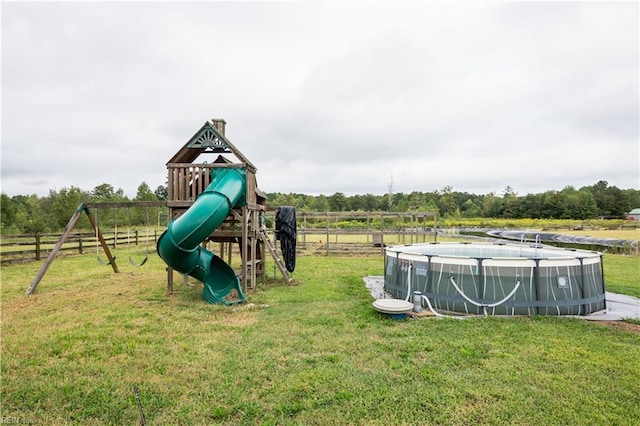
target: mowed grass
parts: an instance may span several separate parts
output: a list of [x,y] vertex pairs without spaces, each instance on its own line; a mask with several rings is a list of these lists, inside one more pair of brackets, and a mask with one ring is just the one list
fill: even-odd
[[621,239],[633,241],[634,240],[640,240],[640,229],[631,229],[609,230],[598,230],[587,229],[583,230],[563,230],[556,232],[562,234],[575,235],[579,236],[596,238],[609,239]]
[[[549,230],[545,230],[541,228],[528,228],[524,227],[521,229],[527,229],[531,232],[536,230],[540,232],[596,238],[607,239],[622,239],[631,241],[640,240],[640,229],[593,229],[573,230],[569,229]],[[407,244],[419,242],[432,242],[437,239],[432,234],[418,235],[411,235],[408,231],[406,234],[390,235],[384,235],[384,241],[388,244]],[[364,243],[373,241],[372,235],[377,232],[373,231],[369,234],[330,234],[329,239],[330,243],[338,242],[345,243],[351,243],[355,242]],[[304,235],[300,234],[299,241],[306,239],[307,242],[317,242],[324,243],[327,239],[327,235],[320,230],[316,233]],[[437,241],[442,241],[454,235],[449,233],[442,235],[438,235]]]
[[[640,333],[573,318],[477,318],[460,321],[445,319],[388,320],[373,310],[362,276],[383,274],[383,257],[298,257],[294,286],[281,285],[269,264],[268,283],[249,293],[250,305],[226,307],[207,305],[202,299],[200,284],[191,280],[186,287],[178,276],[175,282],[176,294],[167,297],[165,264],[155,255],[140,269],[130,266],[124,253],[118,255],[121,274],[116,274],[89,255],[56,259],[34,296],[23,295],[42,263],[2,267],[1,401],[3,418],[18,418],[38,424],[139,424],[140,418],[133,388],[137,385],[147,424],[279,424],[456,425],[479,424],[602,424],[635,425],[640,417]],[[638,257],[605,256],[608,290],[639,294]]]
[[603,257],[603,266],[605,274],[605,289],[611,292],[629,295],[640,298],[640,256],[626,255],[609,255],[605,254]]

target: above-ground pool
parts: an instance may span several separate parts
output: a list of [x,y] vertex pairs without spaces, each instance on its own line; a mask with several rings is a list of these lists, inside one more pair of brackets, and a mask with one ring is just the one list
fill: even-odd
[[410,300],[416,291],[422,292],[422,302],[434,310],[471,314],[512,315],[588,315],[606,308],[603,270],[601,253],[583,250],[563,249],[547,246],[518,244],[458,243],[428,243],[389,247],[385,249],[385,290],[396,298]]

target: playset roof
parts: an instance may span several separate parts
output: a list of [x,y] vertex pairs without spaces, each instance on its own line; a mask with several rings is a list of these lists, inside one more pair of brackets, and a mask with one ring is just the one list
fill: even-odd
[[[171,159],[166,163],[192,163],[203,153],[233,154],[252,171],[255,172],[257,168],[223,135],[224,131],[220,132],[216,127],[212,121],[207,121]],[[221,122],[222,129],[224,129],[225,120],[215,120],[219,125]],[[216,161],[220,162],[219,157]]]

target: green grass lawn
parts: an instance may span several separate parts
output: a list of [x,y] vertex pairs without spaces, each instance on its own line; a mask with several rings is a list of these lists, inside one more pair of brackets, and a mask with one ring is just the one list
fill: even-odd
[[[167,297],[165,264],[155,255],[140,269],[130,266],[123,252],[119,258],[120,275],[97,263],[94,255],[57,258],[32,297],[23,295],[42,264],[33,263],[2,268],[1,393],[2,418],[18,418],[38,424],[139,424],[140,416],[132,387],[138,386],[147,424],[268,424],[466,425],[470,424],[521,425],[635,425],[640,416],[640,334],[581,319],[544,317],[524,318],[427,319],[389,320],[373,310],[362,276],[383,274],[382,257],[298,257],[293,286],[282,285],[269,267],[269,282],[248,294],[251,304],[229,308],[208,305],[202,300],[201,285],[192,281],[186,286],[176,279],[176,294]],[[639,257],[605,256],[608,290],[640,296]]]

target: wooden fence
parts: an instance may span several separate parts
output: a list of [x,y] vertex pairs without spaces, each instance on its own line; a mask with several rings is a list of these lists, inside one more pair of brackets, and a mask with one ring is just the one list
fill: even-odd
[[[365,253],[382,252],[385,245],[394,244],[407,244],[435,240],[436,217],[433,213],[357,212],[297,212],[297,221],[298,247],[300,251],[326,255],[353,252]],[[42,260],[46,258],[60,238],[60,234],[54,233],[2,235],[0,239],[0,265]],[[113,230],[102,234],[110,248],[155,245],[159,236],[156,228],[148,231],[130,230],[121,232]],[[76,232],[70,234],[60,250],[61,254],[82,254],[94,251],[103,254],[94,232]],[[265,213],[271,224],[270,228],[275,231],[275,209],[270,209]]]
[[[297,246],[299,252],[308,252],[327,255],[336,254],[363,254],[384,253],[384,246],[396,244],[407,244],[437,241],[437,217],[434,213],[426,212],[409,212],[405,213],[389,212],[312,212],[298,211],[297,216]],[[268,211],[267,218],[272,214],[275,220],[275,213]]]
[[[326,255],[335,254],[355,254],[383,252],[384,246],[392,244],[407,244],[420,242],[433,241],[437,238],[435,233],[436,219],[432,213],[402,213],[380,212],[373,213],[353,212],[297,212],[298,251],[302,254],[306,253]],[[41,234],[3,235],[0,241],[0,265],[41,260],[46,258],[60,238],[60,234],[54,233]],[[152,229],[147,232],[135,230],[121,232],[113,230],[102,234],[110,248],[142,246],[155,245],[159,234],[157,230]],[[77,232],[70,234],[60,250],[61,254],[81,254],[95,252],[102,254],[102,249],[97,242],[95,232]],[[271,223],[270,228],[275,231],[275,209],[265,213]]]
[[[0,264],[4,265],[8,264],[42,260],[49,254],[60,238],[60,233],[39,233],[35,234],[3,235],[0,240]],[[129,247],[154,245],[158,237],[157,230],[144,231],[132,230],[123,232],[115,232],[103,234],[104,239],[111,248],[125,248]],[[61,248],[59,253],[76,254],[83,254],[93,251],[102,252],[95,234],[91,232],[71,233]]]

